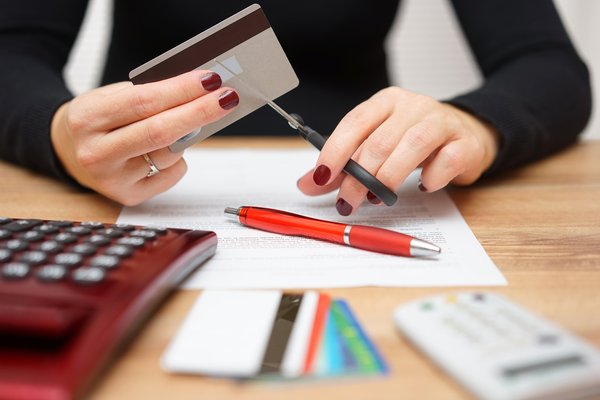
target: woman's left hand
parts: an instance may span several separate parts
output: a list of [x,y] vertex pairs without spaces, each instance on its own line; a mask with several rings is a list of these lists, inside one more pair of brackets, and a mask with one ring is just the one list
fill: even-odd
[[396,190],[413,170],[422,166],[421,180],[419,187],[422,191],[431,192],[445,187],[450,182],[461,185],[471,184],[492,165],[497,153],[499,136],[492,126],[470,114],[455,107],[426,96],[413,93],[397,87],[389,87],[379,92],[355,108],[342,119],[323,147],[315,168],[298,180],[298,188],[307,195],[320,195],[339,188],[336,207],[340,215],[349,215],[359,207],[366,198],[373,204],[379,204],[379,200],[354,178],[341,171],[351,157],[392,190]]

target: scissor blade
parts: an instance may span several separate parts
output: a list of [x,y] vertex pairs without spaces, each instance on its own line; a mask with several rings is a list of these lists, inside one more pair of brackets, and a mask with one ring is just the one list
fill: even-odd
[[285,111],[275,103],[264,95],[261,91],[245,82],[241,77],[233,72],[222,63],[215,59],[214,61],[231,74],[233,79],[240,83],[247,89],[253,92],[266,101],[269,106],[285,119],[287,120],[291,127],[298,130],[301,125],[298,121]]

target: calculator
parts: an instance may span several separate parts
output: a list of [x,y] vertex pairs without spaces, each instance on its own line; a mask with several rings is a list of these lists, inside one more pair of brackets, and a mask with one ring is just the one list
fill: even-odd
[[395,324],[405,336],[439,366],[480,399],[506,400],[511,399],[568,399],[583,398],[600,393],[600,352],[588,343],[553,323],[533,313],[497,294],[487,293],[459,293],[432,297],[415,301],[397,308],[394,314]]
[[18,399],[61,400],[81,397],[99,373],[160,303],[185,277],[216,252],[217,238],[215,232],[92,222],[58,221],[0,218],[0,398],[5,400]]

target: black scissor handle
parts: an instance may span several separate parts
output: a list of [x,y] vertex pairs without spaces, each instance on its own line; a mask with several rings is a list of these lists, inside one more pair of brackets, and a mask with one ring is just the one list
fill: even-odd
[[[347,173],[352,176],[382,201],[386,206],[391,206],[395,204],[397,200],[397,195],[368,171],[355,161],[350,159],[342,169]],[[326,142],[326,138],[308,126],[303,124],[303,120],[298,114],[291,114],[292,117],[297,120],[300,125],[298,128],[300,135],[320,151]]]

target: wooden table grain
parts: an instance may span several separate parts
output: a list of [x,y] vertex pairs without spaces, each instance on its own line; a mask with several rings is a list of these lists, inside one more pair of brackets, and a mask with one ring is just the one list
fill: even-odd
[[[466,188],[453,187],[448,190],[469,225],[489,255],[510,282],[506,287],[480,289],[500,293],[566,327],[600,347],[600,141],[583,141],[557,155]],[[390,365],[391,374],[381,378],[281,384],[265,383],[237,383],[229,380],[167,374],[160,369],[160,356],[198,295],[199,291],[177,291],[154,315],[96,384],[90,395],[93,399],[317,399],[455,399],[468,398],[467,393],[406,342],[395,330],[391,315],[395,306],[420,297],[459,290],[463,288],[367,288],[326,290],[333,296],[346,298]],[[0,161],[0,215],[10,217],[115,221],[120,210],[119,204],[91,192],[83,193],[63,184]],[[234,147],[281,148],[307,146],[297,138],[269,139],[213,138],[203,143],[201,147]]]

